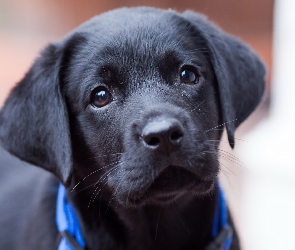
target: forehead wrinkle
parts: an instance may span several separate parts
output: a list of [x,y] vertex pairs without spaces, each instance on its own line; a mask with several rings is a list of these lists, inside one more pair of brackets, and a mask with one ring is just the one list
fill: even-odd
[[[160,18],[156,18],[150,24],[148,20],[143,20],[143,22],[129,23],[125,25],[120,24],[112,30],[103,29],[91,35],[89,46],[88,53],[91,58],[91,62],[95,61],[96,66],[107,64],[112,65],[118,68],[118,72],[122,72],[127,76],[129,88],[134,88],[143,84],[148,84],[149,86],[153,83],[160,81],[158,60],[168,51],[177,52],[177,58],[184,62],[192,62],[193,58],[198,57],[199,51],[192,36],[192,27],[185,23],[181,23],[176,19],[172,19],[168,27],[162,23]],[[165,60],[161,60],[161,64],[165,64]],[[160,27],[165,26],[165,28]]]
[[[164,16],[151,13],[147,15],[133,15],[126,19],[122,20],[115,18],[111,19],[107,18],[99,18],[92,27],[94,32],[89,33],[91,41],[91,47],[95,49],[101,47],[105,47],[104,51],[108,50],[108,54],[112,54],[116,59],[127,55],[128,59],[131,58],[131,63],[135,60],[142,62],[144,62],[147,57],[152,57],[158,54],[168,46],[177,50],[182,47],[186,47],[187,39],[191,34],[192,26],[180,19],[173,13],[167,14]],[[109,23],[109,25],[101,25],[104,23]],[[110,17],[114,17],[112,14]]]

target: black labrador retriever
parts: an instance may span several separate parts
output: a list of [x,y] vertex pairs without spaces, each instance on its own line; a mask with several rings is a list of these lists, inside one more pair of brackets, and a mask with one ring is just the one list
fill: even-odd
[[[226,128],[230,145],[234,147],[234,131],[257,106],[263,93],[265,69],[258,57],[250,48],[235,38],[224,33],[200,15],[189,11],[181,13],[150,8],[124,8],[98,15],[75,30],[58,43],[47,46],[30,70],[11,92],[0,113],[0,138],[2,147],[19,159],[42,168],[36,168],[16,160],[5,151],[1,150],[0,195],[0,249],[34,249],[38,250],[67,249],[225,249],[230,247],[225,241],[232,240],[230,250],[240,248],[235,230],[231,239],[231,229],[235,228],[229,216],[224,227],[215,227],[217,234],[212,235],[218,208],[226,206],[217,181],[219,166],[219,144],[224,126]],[[74,221],[74,228],[59,231],[59,216],[64,216],[67,225]],[[223,209],[221,217],[227,212]]]

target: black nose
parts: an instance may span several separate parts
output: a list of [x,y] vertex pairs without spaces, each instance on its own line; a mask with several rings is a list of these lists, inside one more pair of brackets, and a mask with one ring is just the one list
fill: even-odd
[[142,133],[142,137],[145,146],[151,149],[161,151],[166,153],[170,153],[179,149],[184,133],[183,125],[177,120],[173,118],[165,118],[162,120],[150,121],[143,129]]

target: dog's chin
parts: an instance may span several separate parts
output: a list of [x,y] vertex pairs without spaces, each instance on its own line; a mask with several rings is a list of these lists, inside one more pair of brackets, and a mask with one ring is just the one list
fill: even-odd
[[127,200],[124,200],[124,206],[131,207],[136,207],[148,205],[168,205],[174,202],[185,195],[198,196],[202,196],[207,194],[214,189],[215,181],[216,180],[215,176],[213,177],[202,178],[191,172],[182,167],[169,166],[153,181],[146,191],[142,192],[142,195],[132,196],[128,196]]

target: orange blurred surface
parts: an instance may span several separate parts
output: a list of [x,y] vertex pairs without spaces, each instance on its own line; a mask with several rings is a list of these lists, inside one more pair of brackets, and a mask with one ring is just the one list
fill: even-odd
[[273,0],[262,0],[258,2],[253,0],[241,0],[237,1],[221,0],[192,0],[174,1],[170,0],[160,1],[145,1],[127,0],[118,2],[116,1],[101,1],[97,0],[75,1],[66,0],[60,1],[52,1],[46,0],[42,1],[32,0],[11,0],[9,1],[0,1],[0,106],[1,106],[11,87],[17,83],[23,76],[37,56],[39,52],[47,43],[57,41],[62,38],[65,34],[81,23],[93,16],[100,13],[117,7],[128,6],[148,5],[163,8],[173,8],[181,11],[187,9],[191,9],[202,12],[207,15],[221,27],[227,31],[240,37],[254,47],[262,57],[269,69],[271,68],[272,28],[272,16]]

